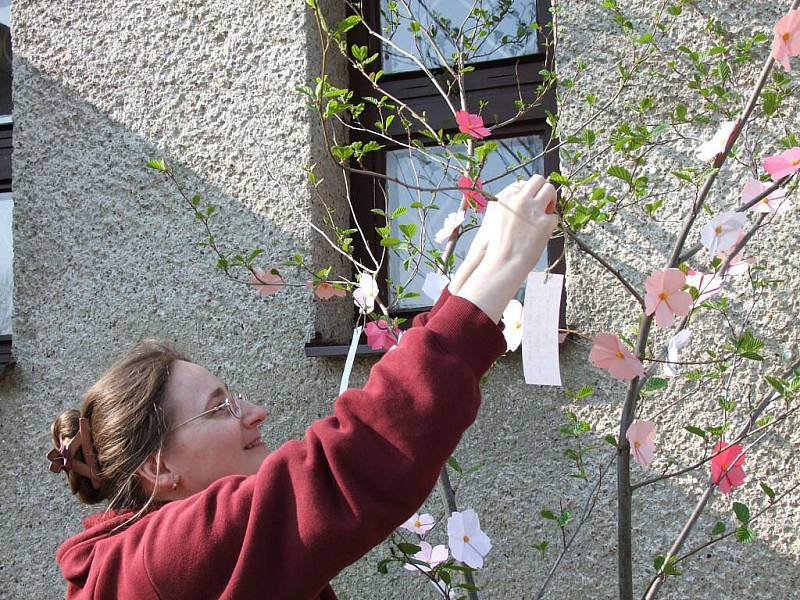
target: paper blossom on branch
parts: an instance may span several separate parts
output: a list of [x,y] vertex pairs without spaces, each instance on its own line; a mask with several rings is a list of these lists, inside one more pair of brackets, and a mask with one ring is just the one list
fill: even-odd
[[[749,208],[750,210],[757,213],[771,213],[779,216],[783,214],[792,207],[792,203],[786,199],[786,190],[779,188]],[[746,204],[765,192],[769,186],[755,179],[748,179],[742,191],[742,202]]]
[[737,125],[738,121],[724,121],[714,135],[711,140],[704,142],[699,148],[696,153],[697,158],[704,162],[712,162],[716,159],[718,155],[724,152]]
[[773,29],[774,35],[771,55],[776,61],[780,63],[787,72],[791,71],[790,58],[796,56],[800,55],[800,10],[792,10],[777,22]]
[[423,541],[419,543],[421,551],[411,556],[412,558],[427,563],[427,565],[405,563],[404,568],[410,571],[416,571],[429,572],[438,565],[446,561],[449,555],[448,548],[444,545],[438,545],[433,547],[428,542]]
[[707,249],[712,256],[716,256],[719,252],[723,252],[731,248],[739,238],[740,231],[748,219],[744,214],[730,211],[726,211],[718,214],[701,230],[701,242]]
[[504,324],[503,334],[507,343],[507,351],[512,352],[519,348],[522,340],[523,324],[523,306],[517,299],[512,299],[505,309],[502,316],[502,320]]
[[777,181],[788,175],[793,174],[800,173],[800,147],[793,147],[780,154],[768,157],[763,161],[762,166],[769,174],[773,181]]
[[421,515],[416,512],[399,527],[422,536],[435,526],[435,518],[431,515],[427,513]]
[[[730,261],[728,265],[727,274],[735,276],[741,275],[746,273],[751,265],[755,263],[755,257],[746,257],[744,246],[742,248]],[[744,232],[740,230],[736,240],[732,247],[727,250],[718,254],[718,257],[724,260],[727,259],[744,237]]]
[[729,494],[731,488],[740,486],[744,483],[745,473],[742,466],[745,461],[746,454],[742,452],[742,448],[740,444],[728,445],[726,442],[720,441],[714,447],[713,451],[715,455],[711,458],[711,471],[712,483],[717,484],[720,490],[725,494]]
[[285,287],[285,283],[278,270],[274,268],[263,269],[258,267],[253,267],[253,272],[249,280],[249,284],[255,288],[259,293],[265,296],[277,293]]
[[461,132],[478,139],[482,139],[491,135],[491,132],[488,128],[484,127],[484,122],[481,116],[463,111],[456,111],[456,121]]
[[382,320],[368,322],[365,326],[364,331],[367,337],[367,344],[374,350],[384,349],[389,350],[398,343],[401,336],[401,331],[395,326],[390,328],[386,321]]
[[375,301],[378,295],[378,285],[374,278],[369,273],[362,273],[359,278],[359,282],[357,288],[353,293],[354,303],[359,307],[361,314],[367,314],[374,311]]
[[667,377],[676,377],[678,368],[677,363],[679,359],[679,352],[691,342],[692,335],[691,331],[687,329],[683,329],[673,336],[668,343],[667,354],[667,362],[664,363],[663,368],[664,375]]
[[690,270],[686,276],[686,285],[696,288],[700,292],[696,302],[700,304],[719,293],[723,282],[723,278],[713,273],[706,273]]
[[449,239],[455,229],[461,225],[465,218],[465,211],[461,210],[455,212],[449,213],[445,219],[442,228],[438,231],[437,231],[434,237],[436,243],[441,244]]
[[326,281],[321,281],[316,287],[312,281],[306,284],[306,287],[313,289],[316,296],[324,301],[334,297],[346,297],[346,291],[335,287]]
[[458,181],[458,186],[467,200],[469,206],[474,209],[479,213],[483,212],[489,202],[481,192],[482,188],[482,182],[479,177],[474,181],[463,174]]
[[483,567],[485,557],[492,547],[489,537],[480,529],[479,519],[474,510],[470,509],[461,512],[453,512],[447,522],[448,544],[454,558],[473,568],[478,569]]
[[644,371],[641,361],[625,348],[617,336],[612,334],[599,334],[593,339],[594,343],[589,355],[589,360],[594,366],[608,370],[611,375],[617,379],[630,381],[636,377],[644,376]]
[[643,421],[637,420],[630,424],[626,432],[626,438],[630,444],[631,453],[636,461],[647,471],[653,459],[655,450],[655,446],[653,439],[656,433],[655,425],[648,421]]
[[449,279],[446,276],[436,272],[430,272],[426,274],[426,276],[421,291],[435,303],[449,283]]
[[670,268],[655,271],[645,280],[645,314],[650,315],[654,313],[657,324],[664,328],[672,326],[675,316],[686,316],[691,309],[692,299],[688,292],[683,291],[686,277],[679,269]]

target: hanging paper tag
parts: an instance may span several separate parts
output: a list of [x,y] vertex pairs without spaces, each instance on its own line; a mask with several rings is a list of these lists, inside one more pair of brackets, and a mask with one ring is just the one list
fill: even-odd
[[527,278],[523,311],[522,353],[524,377],[527,384],[561,386],[561,382],[559,362],[558,333],[560,304],[563,284],[563,274],[546,274],[542,272],[531,272]]
[[349,386],[349,380],[353,365],[359,340],[363,329],[363,326],[357,326],[354,330],[345,365],[340,384],[339,395],[341,395]]

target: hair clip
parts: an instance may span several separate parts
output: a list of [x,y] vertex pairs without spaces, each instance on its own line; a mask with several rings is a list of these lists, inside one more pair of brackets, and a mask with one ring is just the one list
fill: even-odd
[[[91,480],[94,489],[100,489],[102,481],[98,474],[98,470],[89,421],[87,418],[79,418],[79,432],[66,444],[62,443],[59,448],[55,448],[48,452],[47,457],[50,462],[49,470],[54,473],[74,471]],[[74,458],[80,448],[82,452],[83,461]]]

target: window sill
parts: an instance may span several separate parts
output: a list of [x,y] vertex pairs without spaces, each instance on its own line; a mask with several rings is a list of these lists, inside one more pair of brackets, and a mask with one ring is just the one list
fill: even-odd
[[12,352],[12,335],[0,335],[0,376],[15,362]]

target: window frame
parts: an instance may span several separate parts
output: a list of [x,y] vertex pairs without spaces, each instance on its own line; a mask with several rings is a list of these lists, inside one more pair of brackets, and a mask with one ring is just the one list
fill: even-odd
[[[0,193],[13,193],[12,186],[12,161],[13,139],[13,122],[0,123]],[[4,373],[9,366],[15,362],[12,353],[12,334],[0,335],[0,376]]]
[[[552,70],[555,58],[545,52],[551,19],[550,0],[524,0],[535,2],[537,21],[540,25],[537,35],[537,53],[476,63],[475,70],[464,76],[467,97],[475,99],[475,105],[467,107],[470,112],[478,112],[477,99],[488,100],[489,104],[483,115],[488,125],[507,119],[516,113],[513,102],[521,92],[526,99],[533,97],[537,86],[543,82],[542,69]],[[384,74],[380,80],[384,89],[419,112],[424,111],[433,129],[458,132],[451,112],[428,77],[421,70]],[[385,209],[385,180],[358,173],[350,173],[349,178],[355,213],[370,248],[381,251],[380,238],[375,228],[385,226],[384,218],[370,211],[374,208]],[[491,139],[498,139],[540,134],[547,141],[552,130],[546,119],[548,111],[556,115],[557,108],[555,90],[549,89],[538,106],[512,124],[504,127]],[[379,57],[368,66],[373,72],[382,69],[381,43],[362,26],[357,26],[348,32],[348,48],[355,44],[368,47],[369,55],[377,53]],[[368,153],[363,160],[363,170],[386,173],[386,152],[398,148],[381,139],[384,149]],[[564,237],[549,240],[547,251],[550,265],[557,261],[552,273],[565,274]],[[350,86],[356,99],[374,94],[371,83],[350,64],[348,71]],[[347,354],[349,344],[334,345],[311,342],[306,347],[306,356],[326,356]],[[380,0],[364,0],[364,20],[372,31],[380,31]],[[388,298],[387,280],[389,261],[385,259],[377,276],[380,298]],[[392,317],[406,319],[405,327],[418,314],[431,309],[427,307],[389,311]],[[543,156],[545,173],[559,170],[559,157],[557,149],[552,149]],[[359,235],[354,238],[354,255],[361,263],[366,264],[370,257]],[[368,103],[360,119],[366,122],[378,121],[376,108]],[[566,328],[566,292],[562,291],[559,326]],[[396,118],[387,132],[390,136],[407,135]],[[376,139],[362,132],[350,130],[350,142]],[[362,342],[357,349],[357,354],[382,354],[384,350],[373,350]],[[435,76],[444,75],[444,68],[431,70]],[[354,320],[358,318],[358,311],[354,308]],[[425,143],[431,142],[428,138],[419,137]],[[351,228],[356,226],[351,216]]]

